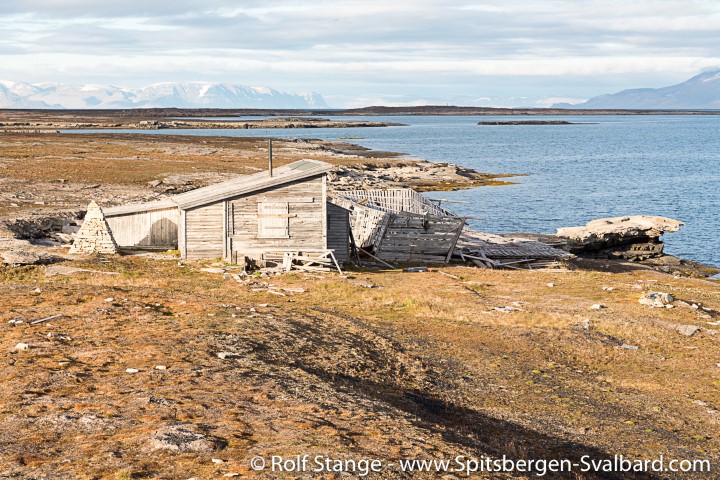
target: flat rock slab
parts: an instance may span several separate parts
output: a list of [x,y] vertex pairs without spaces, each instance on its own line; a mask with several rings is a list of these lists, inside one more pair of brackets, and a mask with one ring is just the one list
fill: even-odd
[[8,250],[10,251],[1,252],[0,256],[6,264],[18,266],[23,265],[32,265],[47,262],[47,256],[33,252],[28,252],[20,250]]
[[584,242],[594,240],[601,240],[610,237],[618,236],[625,237],[637,237],[641,236],[658,237],[665,232],[674,232],[679,230],[684,223],[670,218],[655,216],[628,216],[624,217],[605,218],[591,221],[584,226],[559,228],[556,236],[570,238],[575,241]]

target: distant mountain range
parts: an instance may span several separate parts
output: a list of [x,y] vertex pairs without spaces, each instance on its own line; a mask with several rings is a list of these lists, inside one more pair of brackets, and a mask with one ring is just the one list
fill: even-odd
[[251,87],[233,84],[223,84],[192,82],[182,83],[161,83],[135,89],[101,85],[70,85],[50,83],[32,84],[9,81],[0,81],[0,108],[77,109],[174,108],[295,108],[299,109],[328,107],[322,96],[316,93],[300,94],[285,93],[266,87]]
[[702,73],[680,84],[655,89],[651,88],[631,89],[612,94],[607,94],[592,98],[582,103],[576,104],[562,103],[553,105],[554,108],[607,109],[720,109],[720,70],[715,70]]

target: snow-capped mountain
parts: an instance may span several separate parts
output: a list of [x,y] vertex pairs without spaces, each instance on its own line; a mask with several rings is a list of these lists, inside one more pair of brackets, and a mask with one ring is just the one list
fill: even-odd
[[561,108],[606,109],[720,109],[720,70],[714,70],[697,75],[682,83],[657,89],[647,88],[625,90],[617,93],[598,96],[590,99],[586,102],[574,105],[566,104],[558,104],[553,106]]
[[0,108],[94,109],[158,108],[328,108],[323,97],[317,93],[297,94],[282,92],[266,87],[250,87],[239,85],[192,82],[182,83],[162,83],[135,89],[102,85],[70,85],[49,83],[33,84],[9,81],[0,81]]

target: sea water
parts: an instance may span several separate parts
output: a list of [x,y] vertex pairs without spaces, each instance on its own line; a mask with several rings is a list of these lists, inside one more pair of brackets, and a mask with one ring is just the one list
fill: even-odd
[[[453,192],[434,192],[428,196],[466,202],[446,205],[459,214],[485,217],[470,222],[473,227],[491,233],[521,232],[554,233],[557,227],[580,225],[597,218],[630,215],[658,215],[679,219],[687,224],[679,232],[665,235],[667,253],[720,267],[720,116],[679,115],[659,116],[611,116],[434,116],[336,117],[341,120],[361,120],[405,123],[403,127],[331,129],[173,130],[121,130],[136,133],[337,139],[352,138],[351,142],[374,149],[401,152],[411,157],[437,162],[450,162],[483,172],[522,174],[509,180],[517,183],[507,186],[482,187]],[[479,121],[525,120],[567,120],[572,125],[478,125]]]

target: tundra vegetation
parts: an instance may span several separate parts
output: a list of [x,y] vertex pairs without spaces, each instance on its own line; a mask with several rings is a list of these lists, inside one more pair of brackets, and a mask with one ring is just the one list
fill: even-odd
[[[266,140],[257,139],[112,135],[5,134],[1,144],[0,249],[19,247],[54,258],[55,263],[18,266],[0,263],[0,476],[11,478],[213,478],[224,475],[254,476],[248,462],[255,456],[319,454],[351,459],[445,458],[488,455],[534,458],[573,458],[621,454],[629,458],[708,458],[720,469],[718,426],[720,415],[720,291],[716,282],[653,270],[641,264],[586,260],[557,271],[512,271],[450,266],[419,273],[351,268],[344,277],[336,273],[233,276],[238,269],[217,261],[181,262],[175,252],[67,259],[67,247],[32,246],[12,236],[7,223],[80,210],[94,197],[101,205],[143,200],[265,168]],[[309,157],[380,175],[401,163],[424,167],[423,162],[369,154],[322,142],[284,140],[274,146],[278,164]],[[397,472],[385,472],[383,478],[399,478]]]

